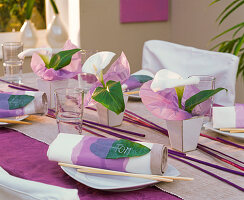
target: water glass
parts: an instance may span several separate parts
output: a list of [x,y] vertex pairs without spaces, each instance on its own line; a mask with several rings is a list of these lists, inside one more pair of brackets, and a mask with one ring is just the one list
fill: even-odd
[[[79,75],[78,73],[78,82],[79,88],[82,88],[86,94],[88,92],[93,84],[94,83],[98,80],[97,79],[95,75],[83,72],[82,71]],[[98,50],[82,50],[80,51],[81,55],[81,60],[82,66],[88,58],[94,54],[98,52]]]
[[93,84],[97,81],[97,77],[93,74],[83,72],[79,74],[78,77],[78,82],[79,88],[83,89],[86,94],[90,89]]
[[[215,89],[215,82],[216,78],[214,76],[206,75],[194,75],[190,77],[199,77],[200,79],[200,80],[199,84],[193,86],[196,86],[200,91],[205,90],[211,90]],[[207,109],[208,109],[207,114],[206,114],[204,119],[204,123],[206,123],[210,121],[211,121],[212,117],[212,109],[214,97],[211,97],[210,100],[210,102]],[[206,107],[206,104],[205,105]]]
[[55,90],[56,113],[56,117],[58,128],[58,132],[61,133],[81,134],[82,132],[82,123],[84,107],[84,92],[82,89],[78,88],[60,88]]
[[21,42],[6,42],[2,44],[3,60],[4,74],[5,80],[12,82],[22,83],[21,82],[22,76],[22,72],[23,60],[18,58],[18,54],[22,52],[23,50],[23,43]]

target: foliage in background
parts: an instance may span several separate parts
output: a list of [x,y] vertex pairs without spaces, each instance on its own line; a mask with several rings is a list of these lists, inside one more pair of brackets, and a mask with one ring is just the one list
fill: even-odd
[[35,0],[27,0],[25,4],[26,4],[25,8],[25,12],[26,16],[25,18],[28,20],[30,20],[32,13],[33,8],[34,6]]
[[[232,38],[229,40],[223,41],[218,44],[211,49],[212,50],[218,48],[219,53],[220,52],[224,52],[231,53],[235,55],[240,57],[240,60],[237,73],[237,76],[241,75],[244,79],[244,50],[243,46],[244,40],[244,35],[243,30],[244,26],[244,22],[241,22],[231,27],[219,34],[210,40],[212,41],[226,34],[227,33],[232,32]],[[219,24],[220,26],[224,21],[226,19],[239,8],[244,5],[244,0],[232,0],[224,9],[219,15],[216,20],[217,22],[218,20]],[[210,5],[211,5],[215,4],[223,0],[214,0]]]
[[56,4],[54,0],[50,0],[51,5],[55,14],[59,14],[59,12]]
[[[26,13],[27,1],[25,0],[0,0],[0,32],[4,32],[19,31],[24,22],[26,18]],[[45,17],[45,0],[35,0],[34,6],[31,18],[31,21],[36,25],[34,26],[38,29],[44,29],[46,28]]]

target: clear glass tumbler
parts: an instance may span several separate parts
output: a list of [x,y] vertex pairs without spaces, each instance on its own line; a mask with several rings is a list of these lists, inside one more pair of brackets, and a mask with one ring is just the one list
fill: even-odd
[[23,43],[21,42],[6,42],[2,44],[3,59],[4,75],[5,80],[12,82],[21,83],[22,77],[22,72],[23,60],[18,58],[18,54],[22,52],[23,50]]
[[[95,75],[83,72],[82,71],[79,75],[78,73],[78,82],[79,88],[83,89],[86,94],[90,89],[93,84],[94,83],[98,80],[97,79]],[[82,66],[88,58],[98,52],[98,50],[82,50],[80,51],[81,55],[81,60]]]
[[[211,90],[215,89],[215,82],[216,78],[214,76],[208,75],[194,75],[190,77],[199,77],[200,79],[200,80],[199,84],[193,86],[196,86],[200,91],[205,90]],[[206,114],[204,119],[204,123],[210,122],[212,118],[212,109],[214,98],[215,97],[211,97],[210,100],[210,102],[207,109],[208,109],[207,114]],[[206,106],[206,105],[207,104],[203,105]]]
[[56,115],[57,124],[58,126],[58,132],[60,133],[81,134],[82,132],[83,110],[84,112],[84,92],[82,89],[78,88],[60,88],[55,90]]

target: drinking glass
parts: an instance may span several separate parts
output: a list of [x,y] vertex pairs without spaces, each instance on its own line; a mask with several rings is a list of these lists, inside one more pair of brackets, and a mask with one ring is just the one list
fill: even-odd
[[84,112],[84,92],[82,89],[78,88],[60,88],[55,90],[56,113],[56,117],[58,128],[58,132],[61,133],[81,134],[82,132],[83,110]]
[[83,89],[85,93],[86,94],[90,89],[93,84],[97,81],[97,77],[93,74],[83,72],[79,74],[78,77],[78,82],[79,88]]
[[22,72],[23,60],[18,58],[18,54],[22,52],[23,50],[23,43],[21,42],[6,42],[2,44],[3,59],[4,75],[4,76],[7,81],[21,83],[22,76]]
[[[78,74],[78,82],[79,88],[83,89],[86,94],[90,89],[93,84],[94,83],[98,80],[97,79],[95,75],[93,74],[86,73],[84,72],[80,72],[82,73]],[[94,54],[98,52],[98,50],[81,50],[81,58],[82,66],[88,58]]]
[[[199,84],[193,86],[196,86],[200,91],[205,90],[211,90],[215,89],[215,82],[216,78],[214,76],[208,75],[194,75],[190,77],[199,77],[200,79],[200,80]],[[208,104],[205,103],[204,106],[209,106],[205,109],[207,109],[207,114],[205,114],[204,121],[203,123],[206,123],[211,121],[212,117],[212,109],[214,97],[211,97],[210,99],[210,103]]]

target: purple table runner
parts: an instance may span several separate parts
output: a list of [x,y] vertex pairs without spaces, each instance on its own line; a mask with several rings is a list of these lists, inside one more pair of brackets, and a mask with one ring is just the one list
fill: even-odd
[[78,189],[80,199],[94,199],[99,200],[104,199],[108,200],[121,199],[131,200],[142,199],[148,200],[152,199],[155,200],[157,199],[178,200],[179,198],[167,193],[160,190],[154,187],[148,187],[137,191],[116,193],[110,192],[106,192],[90,188],[74,180],[62,171],[62,169],[58,166],[56,162],[49,161],[46,155],[48,145],[26,136],[19,132],[10,129],[4,128],[0,128],[0,165],[9,173],[14,176],[29,180],[31,180],[66,188]]

